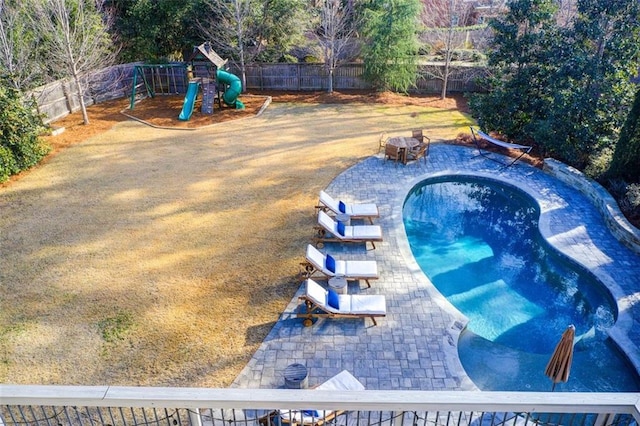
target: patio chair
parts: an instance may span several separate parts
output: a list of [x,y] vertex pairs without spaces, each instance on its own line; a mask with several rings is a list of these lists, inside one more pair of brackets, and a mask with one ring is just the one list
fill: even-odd
[[305,279],[321,276],[328,278],[339,276],[351,281],[355,281],[364,280],[370,289],[370,280],[378,278],[378,273],[377,262],[374,260],[342,260],[334,259],[330,254],[324,254],[309,244],[306,251],[306,262],[300,263],[303,267],[302,277]]
[[384,295],[339,294],[330,289],[325,289],[312,279],[308,278],[306,282],[306,293],[298,298],[304,303],[298,308],[297,317],[304,318],[303,324],[305,327],[312,326],[314,318],[371,318],[375,326],[378,325],[375,318],[386,316],[386,300]]
[[428,143],[421,143],[414,148],[410,149],[407,154],[407,160],[416,160],[419,162],[420,158],[424,158],[424,163],[426,164],[428,155],[429,145]]
[[[431,141],[429,137],[423,134],[423,130],[421,129],[416,129],[412,130],[412,138],[417,139],[420,143],[421,144],[426,144],[427,147],[425,156],[428,156],[429,149]],[[417,146],[421,146],[423,145],[419,145]]]
[[430,138],[423,134],[423,130],[421,129],[415,129],[413,130],[412,131],[412,138],[417,139],[419,142],[424,143],[430,143]]
[[319,202],[315,209],[326,211],[330,211],[337,215],[342,214],[347,214],[352,219],[368,219],[371,224],[373,224],[373,218],[379,217],[379,211],[377,205],[373,203],[347,203],[343,201],[335,199],[321,189],[319,197]]
[[385,155],[384,160],[393,160],[396,166],[398,161],[402,161],[402,152],[400,148],[396,146],[388,144],[386,144],[385,147]]
[[387,132],[384,132],[380,134],[379,143],[379,148],[378,153],[384,148],[385,148],[388,137],[386,133]]
[[345,225],[341,222],[336,221],[325,212],[321,210],[318,213],[318,226],[315,226],[316,234],[312,239],[316,247],[322,247],[325,242],[337,242],[360,243],[365,243],[370,242],[375,250],[375,242],[382,241],[382,231],[380,226],[376,225],[356,225],[358,226]]
[[[294,426],[319,426],[332,421],[337,417],[345,413],[345,410],[287,410],[282,409],[272,411],[259,419],[260,426],[277,426],[281,425]],[[339,373],[328,380],[312,389],[322,391],[358,391],[365,390],[365,386],[348,371],[344,370]]]

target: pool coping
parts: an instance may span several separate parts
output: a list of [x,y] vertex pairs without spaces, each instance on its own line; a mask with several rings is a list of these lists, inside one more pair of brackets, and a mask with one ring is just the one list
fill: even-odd
[[544,160],[544,171],[578,190],[588,197],[594,205],[601,213],[606,224],[616,238],[634,252],[640,254],[640,231],[629,222],[621,211],[617,203],[607,190],[594,180],[589,178],[580,171],[557,160],[550,158]]

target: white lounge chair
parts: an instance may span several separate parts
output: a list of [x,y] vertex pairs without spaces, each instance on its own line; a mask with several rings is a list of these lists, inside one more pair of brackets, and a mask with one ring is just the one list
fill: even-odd
[[[259,420],[260,425],[265,426],[275,426],[282,424],[289,426],[319,426],[334,419],[345,412],[344,410],[286,410],[282,409],[273,411]],[[337,391],[358,391],[365,390],[365,386],[348,371],[344,370],[318,386],[312,390]]]
[[321,247],[324,242],[363,242],[365,243],[370,242],[375,250],[375,241],[382,241],[382,231],[380,226],[376,225],[358,225],[354,226],[342,224],[331,217],[325,212],[321,210],[318,213],[318,224],[315,228],[317,232],[313,239],[316,247]]
[[374,324],[377,325],[375,317],[382,317],[386,316],[386,299],[384,295],[339,294],[330,289],[325,289],[312,279],[307,279],[305,294],[298,299],[304,301],[304,307],[299,307],[297,316],[305,319],[303,323],[306,327],[313,325],[313,318],[371,318]]
[[378,278],[378,273],[377,262],[374,260],[342,260],[334,259],[330,254],[324,254],[315,248],[313,245],[309,244],[306,251],[306,262],[302,263],[304,270],[302,276],[305,278],[312,278],[320,274],[327,278],[339,276],[349,280],[355,281],[364,280],[369,288],[371,286],[369,280]]
[[373,224],[373,218],[379,217],[379,211],[377,205],[372,203],[347,203],[340,200],[336,200],[324,191],[320,190],[319,202],[316,208],[325,211],[329,210],[336,214],[347,214],[350,218],[357,219],[368,219],[371,224]]

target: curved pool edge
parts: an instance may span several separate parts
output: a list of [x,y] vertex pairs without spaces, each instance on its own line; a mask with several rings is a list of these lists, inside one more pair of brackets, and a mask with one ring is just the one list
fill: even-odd
[[603,217],[606,225],[615,237],[635,253],[640,254],[640,231],[629,222],[621,211],[616,201],[604,187],[578,170],[550,157],[544,160],[543,170],[548,174],[575,188],[586,196],[595,206]]
[[455,343],[456,359],[459,366],[464,371],[457,354],[459,337],[469,320],[443,297],[419,267],[410,248],[403,219],[403,211],[404,203],[410,191],[418,184],[428,179],[443,177],[472,177],[494,181],[512,187],[525,193],[535,202],[539,209],[538,227],[541,235],[549,246],[594,275],[609,292],[616,305],[617,311],[617,319],[613,327],[608,330],[608,335],[633,366],[640,375],[640,352],[629,336],[634,320],[628,309],[630,302],[622,289],[606,272],[598,268],[592,268],[573,256],[568,245],[562,243],[551,230],[554,208],[542,198],[540,194],[527,185],[520,182],[516,184],[512,181],[499,175],[484,172],[472,171],[444,170],[437,172],[427,173],[413,178],[398,194],[393,206],[393,218],[395,225],[402,230],[398,243],[400,251],[408,267],[417,278],[429,284],[430,294],[434,294],[441,307],[458,319],[448,328]]

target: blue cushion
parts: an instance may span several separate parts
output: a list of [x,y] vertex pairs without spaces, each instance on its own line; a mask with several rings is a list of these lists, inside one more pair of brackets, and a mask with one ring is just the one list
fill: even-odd
[[328,289],[327,302],[327,304],[331,307],[335,309],[339,309],[339,298],[337,293],[333,290],[332,289]]
[[338,205],[340,213],[346,213],[346,206],[344,202],[343,201],[339,201],[339,205]]
[[336,265],[335,260],[331,255],[327,254],[326,256],[325,265],[328,270],[335,273],[335,269]]
[[345,227],[344,223],[340,222],[338,222],[337,227],[337,232],[342,236],[346,235],[345,234]]
[[319,417],[319,415],[318,411],[314,410],[303,410],[303,414],[304,416],[308,416],[315,417],[315,418]]

